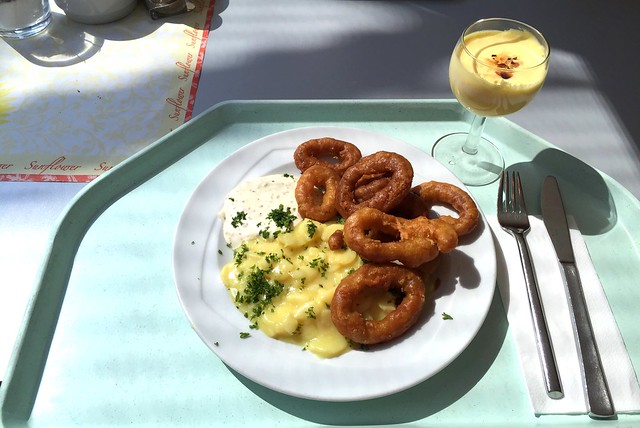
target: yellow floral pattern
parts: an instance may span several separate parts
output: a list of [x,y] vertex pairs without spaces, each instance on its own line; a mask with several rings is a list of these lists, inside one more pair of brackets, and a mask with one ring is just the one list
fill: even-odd
[[[7,122],[6,118],[11,110],[10,100],[11,101],[10,95],[9,85],[4,82],[0,81],[0,125]],[[2,79],[2,76],[0,76],[0,79]]]

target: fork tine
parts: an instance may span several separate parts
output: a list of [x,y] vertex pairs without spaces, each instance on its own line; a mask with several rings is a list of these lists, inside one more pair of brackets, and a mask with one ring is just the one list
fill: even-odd
[[522,185],[519,173],[515,173],[514,176],[515,175],[514,179],[516,180],[517,192],[517,198],[515,198],[517,201],[517,208],[519,212],[521,212],[525,213],[526,211],[526,207]]
[[522,184],[519,172],[515,171],[510,174],[508,170],[503,171],[498,190],[499,197],[497,203],[497,207],[498,211],[517,213],[526,213],[526,208]]
[[508,191],[509,211],[513,212],[517,212],[517,205],[516,188],[515,181],[517,172],[513,172],[507,185]]
[[504,207],[505,211],[509,212],[513,212],[515,207],[514,202],[514,181],[515,173],[510,175],[508,171],[505,170],[503,174],[504,198],[505,198]]
[[497,208],[497,212],[499,212],[504,211],[505,207],[505,197],[503,189],[504,191],[505,174],[509,174],[505,171],[502,172],[498,190]]

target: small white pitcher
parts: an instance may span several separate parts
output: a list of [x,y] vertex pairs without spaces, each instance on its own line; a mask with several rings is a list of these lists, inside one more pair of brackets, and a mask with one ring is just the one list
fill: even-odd
[[128,15],[134,10],[137,5],[137,0],[55,0],[55,2],[65,13],[68,18],[74,21],[87,24],[104,24],[118,20]]

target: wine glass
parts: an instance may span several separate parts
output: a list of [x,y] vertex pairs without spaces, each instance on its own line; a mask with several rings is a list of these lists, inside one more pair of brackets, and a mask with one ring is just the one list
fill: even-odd
[[447,167],[466,185],[481,186],[495,181],[504,170],[504,160],[497,148],[482,136],[487,117],[503,116],[516,112],[530,102],[542,86],[547,74],[550,48],[540,31],[524,23],[504,18],[481,19],[467,27],[459,39],[452,54],[449,67],[449,79],[452,92],[461,104],[475,115],[469,132],[449,134],[439,139],[432,148],[432,156]]

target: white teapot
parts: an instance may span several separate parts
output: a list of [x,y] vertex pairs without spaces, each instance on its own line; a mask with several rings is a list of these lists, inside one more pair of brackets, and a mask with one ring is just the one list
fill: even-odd
[[74,21],[87,24],[104,24],[118,20],[130,14],[136,7],[138,3],[137,0],[55,0],[55,2],[65,13],[68,18]]

